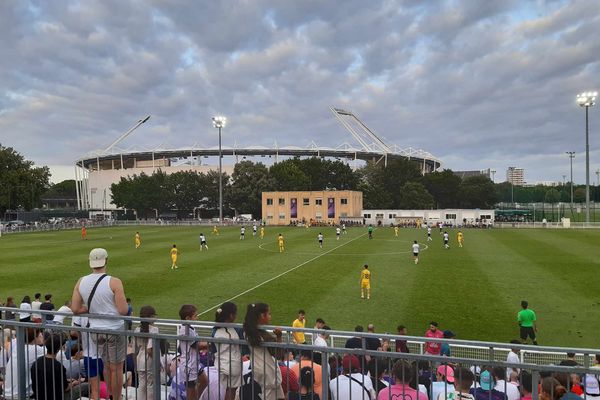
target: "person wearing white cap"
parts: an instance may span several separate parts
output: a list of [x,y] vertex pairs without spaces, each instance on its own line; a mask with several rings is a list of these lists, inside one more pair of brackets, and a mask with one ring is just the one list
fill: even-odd
[[[121,280],[106,274],[108,254],[104,248],[94,248],[89,255],[89,264],[92,269],[92,273],[79,279],[74,289],[72,297],[72,310],[75,315],[85,313],[113,316],[122,316],[127,315],[128,305]],[[113,400],[121,400],[121,389],[123,385],[123,363],[126,357],[127,343],[126,337],[122,331],[122,335],[96,334],[91,335],[92,345],[97,348],[98,354],[104,364],[104,374],[106,382]],[[122,319],[104,319],[89,317],[89,328],[105,330],[123,331],[125,324]]]

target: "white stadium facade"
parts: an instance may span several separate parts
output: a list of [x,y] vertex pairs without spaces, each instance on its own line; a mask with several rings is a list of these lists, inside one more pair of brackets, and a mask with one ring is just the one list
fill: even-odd
[[406,148],[387,144],[365,125],[356,115],[351,112],[331,107],[332,113],[356,141],[357,145],[343,143],[334,148],[317,146],[313,141],[307,147],[287,146],[262,147],[264,146],[232,147],[225,146],[204,148],[196,146],[169,149],[159,148],[150,150],[120,149],[116,145],[151,117],[145,117],[104,150],[91,151],[75,162],[75,173],[77,185],[77,204],[79,210],[114,210],[118,208],[112,203],[111,185],[119,182],[121,178],[143,173],[150,175],[154,172],[160,170],[168,174],[183,171],[206,172],[210,170],[218,170],[216,166],[203,164],[203,160],[213,158],[218,161],[220,151],[223,158],[232,157],[233,164],[223,165],[223,172],[231,174],[236,163],[243,159],[257,157],[268,157],[275,163],[282,159],[293,157],[317,157],[343,160],[348,162],[359,161],[371,161],[384,163],[397,158],[412,160],[419,165],[423,175],[441,168],[441,161],[428,152],[420,149]]

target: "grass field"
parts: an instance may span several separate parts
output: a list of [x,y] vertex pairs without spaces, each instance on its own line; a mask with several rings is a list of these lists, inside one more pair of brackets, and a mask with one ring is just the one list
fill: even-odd
[[[14,296],[18,304],[24,294],[53,292],[57,308],[70,295],[77,278],[89,272],[87,257],[92,247],[105,247],[109,253],[109,272],[123,280],[127,296],[132,297],[135,310],[146,303],[155,306],[160,317],[175,318],[182,303],[196,303],[205,321],[214,319],[214,306],[234,297],[239,309],[238,321],[242,321],[248,302],[264,301],[271,304],[274,324],[291,325],[299,308],[307,310],[308,327],[318,317],[324,318],[333,329],[352,329],[357,324],[374,323],[378,332],[395,332],[396,324],[405,324],[412,335],[423,335],[430,320],[438,320],[441,328],[454,330],[458,338],[500,341],[508,341],[517,337],[516,315],[520,300],[527,299],[538,316],[540,344],[550,345],[598,347],[597,335],[600,318],[600,298],[597,293],[600,283],[599,230],[466,230],[464,248],[456,247],[456,231],[451,231],[451,250],[444,250],[437,228],[433,233],[434,241],[427,243],[425,230],[401,229],[397,239],[391,228],[378,228],[370,241],[364,228],[353,228],[337,242],[333,228],[285,228],[267,227],[265,239],[253,238],[250,228],[245,241],[239,241],[239,228],[222,228],[220,236],[212,236],[209,227],[139,227],[89,228],[87,241],[82,241],[78,230],[42,233],[5,235],[0,240],[0,297]],[[372,297],[370,301],[360,299],[359,276],[363,263],[368,263],[372,272]],[[174,242],[180,250],[179,270],[171,271],[169,251]],[[411,244],[415,238],[424,246],[418,266],[412,262]],[[209,251],[199,252],[198,235],[202,230],[207,235]],[[286,253],[279,254],[275,237],[280,231],[286,239]],[[142,237],[142,249],[134,250],[133,235],[138,228]],[[315,238],[320,230],[325,236],[325,246],[321,251]]]

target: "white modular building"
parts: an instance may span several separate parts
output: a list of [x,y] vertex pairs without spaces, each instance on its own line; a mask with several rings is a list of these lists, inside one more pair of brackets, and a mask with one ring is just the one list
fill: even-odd
[[415,224],[420,225],[426,224],[431,226],[436,225],[440,222],[447,226],[452,226],[487,225],[493,224],[495,217],[494,210],[470,209],[440,209],[436,210],[363,210],[362,214],[365,224],[388,226],[392,225],[411,225]]

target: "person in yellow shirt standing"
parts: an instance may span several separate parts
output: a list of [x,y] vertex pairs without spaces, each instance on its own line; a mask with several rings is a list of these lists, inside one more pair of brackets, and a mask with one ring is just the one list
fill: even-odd
[[399,230],[398,226],[394,226],[394,229],[395,237],[398,237],[399,235]]
[[[305,312],[302,308],[298,312],[298,318],[293,321],[292,326],[294,328],[305,328],[306,321],[305,318]],[[293,339],[296,344],[306,344],[305,338],[305,334],[304,333],[299,331],[295,331],[294,333],[293,331]]]
[[262,239],[264,238],[265,230],[264,226],[261,226],[260,231],[260,238]]
[[368,268],[368,264],[365,264],[361,273],[360,286],[361,284],[361,298],[365,299],[365,290],[366,292],[366,298],[370,300],[370,291],[371,287],[370,285],[371,273]]
[[141,238],[139,232],[137,232],[136,231],[134,240],[135,244],[135,248],[137,249],[140,248],[141,244]]
[[217,236],[219,235],[219,231],[216,225],[214,227],[213,225],[213,229],[212,233],[213,235],[217,235]]
[[175,269],[179,268],[177,266],[178,250],[175,244],[174,243],[170,252],[172,263],[171,269]]
[[284,239],[281,233],[280,235],[279,233],[278,237],[278,241],[279,251],[280,253],[284,252]]
[[464,239],[463,233],[460,231],[458,231],[457,235],[457,239],[459,246],[459,247],[463,247],[463,243]]

